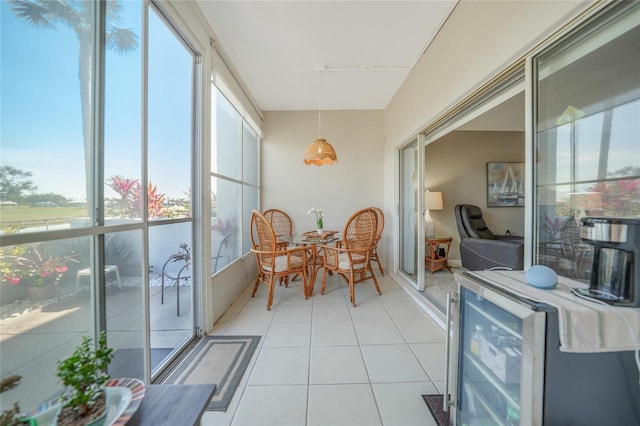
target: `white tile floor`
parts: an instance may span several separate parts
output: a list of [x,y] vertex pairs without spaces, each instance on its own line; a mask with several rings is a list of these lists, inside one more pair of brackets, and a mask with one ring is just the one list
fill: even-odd
[[342,279],[330,275],[325,296],[319,293],[321,274],[319,274],[314,296],[305,301],[299,279],[286,287],[277,287],[271,312],[266,310],[267,287],[262,285],[255,297],[250,297],[250,287],[241,295],[214,327],[214,334],[259,335],[264,336],[226,412],[206,411],[202,420],[202,425],[294,425],[436,425],[420,395],[441,392],[443,381],[444,331],[389,277],[378,277],[383,294],[378,297],[370,280],[356,285],[356,308],[350,306],[348,288]]

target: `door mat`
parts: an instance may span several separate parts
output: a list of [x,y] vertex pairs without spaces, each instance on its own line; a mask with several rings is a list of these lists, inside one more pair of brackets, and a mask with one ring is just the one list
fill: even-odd
[[449,412],[443,410],[443,397],[442,393],[437,395],[422,395],[423,398],[438,426],[449,426]]
[[232,398],[258,344],[261,336],[205,336],[184,359],[168,376],[162,384],[216,384],[216,389],[207,407],[211,411],[226,411],[228,405]]

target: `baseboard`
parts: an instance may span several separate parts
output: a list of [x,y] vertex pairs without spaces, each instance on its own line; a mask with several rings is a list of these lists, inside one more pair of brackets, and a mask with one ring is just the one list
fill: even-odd
[[457,267],[462,268],[462,261],[459,259],[448,259],[447,262],[451,267]]

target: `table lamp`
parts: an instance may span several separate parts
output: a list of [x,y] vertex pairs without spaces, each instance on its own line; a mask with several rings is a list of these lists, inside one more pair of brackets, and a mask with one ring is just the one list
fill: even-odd
[[430,217],[429,210],[443,210],[442,192],[432,192],[426,191],[425,194],[425,234],[427,238],[433,238],[435,234],[435,227],[434,223]]

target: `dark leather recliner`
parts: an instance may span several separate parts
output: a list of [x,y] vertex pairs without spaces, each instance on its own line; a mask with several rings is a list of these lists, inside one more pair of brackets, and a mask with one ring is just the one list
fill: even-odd
[[461,204],[455,206],[455,215],[457,227],[460,235],[460,250],[463,267],[469,270],[484,270],[494,268],[507,268],[515,270],[524,270],[524,241],[522,237],[503,236],[495,235],[489,230],[483,218],[481,209],[475,205]]

